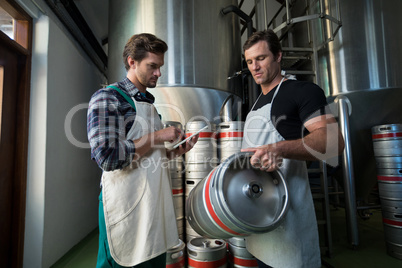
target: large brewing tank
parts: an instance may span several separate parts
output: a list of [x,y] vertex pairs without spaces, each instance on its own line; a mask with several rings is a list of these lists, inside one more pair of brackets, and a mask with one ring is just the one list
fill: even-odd
[[376,183],[376,167],[371,136],[371,128],[376,125],[396,123],[402,123],[402,114],[400,110],[400,101],[402,97],[402,78],[400,71],[402,60],[402,33],[399,29],[402,25],[402,17],[399,13],[402,9],[402,0],[378,0],[374,1],[358,0],[354,1],[340,0],[342,26],[334,41],[329,43],[327,48],[319,52],[319,67],[318,78],[321,82],[320,86],[329,94],[329,101],[339,95],[345,95],[351,102],[351,112],[349,120],[353,167],[356,186],[356,196],[357,200],[367,201]]
[[217,121],[222,104],[227,97],[231,94],[235,95],[238,102],[241,96],[241,87],[240,78],[227,79],[241,69],[241,48],[239,18],[233,13],[222,15],[221,10],[230,5],[237,5],[237,0],[169,0],[144,0],[132,1],[114,0],[109,2],[109,60],[108,77],[110,82],[119,81],[125,76],[126,72],[123,65],[122,52],[125,44],[132,35],[144,32],[152,33],[164,40],[170,46],[165,56],[165,64],[161,69],[162,76],[159,78],[157,87],[149,90],[156,98],[155,105],[164,120],[177,121],[184,125],[195,117],[199,120]]
[[[312,47],[313,43],[317,51],[317,67],[315,80],[324,90],[330,104],[337,96],[344,95],[350,100],[351,108],[349,122],[353,166],[356,192],[356,200],[366,202],[376,183],[376,167],[371,137],[371,128],[376,125],[401,123],[400,101],[402,97],[402,78],[400,71],[402,60],[402,33],[399,29],[402,25],[402,17],[399,13],[402,9],[402,0],[377,0],[373,1],[359,0],[352,1],[346,0],[338,0],[342,25],[332,41],[323,46],[324,40],[330,37],[330,33],[335,27],[331,29],[329,20],[319,18],[293,25],[291,31],[294,47]],[[257,27],[263,27],[272,17],[264,18],[270,9],[274,14],[277,0],[256,0]],[[302,16],[305,9],[304,1],[296,1],[291,10],[292,17]],[[334,0],[324,0],[324,12],[329,15],[329,6],[334,13],[336,6]],[[309,5],[309,14],[320,14],[320,4]],[[285,22],[287,16],[280,16]],[[334,109],[334,114],[338,116],[338,111]],[[267,12],[260,11],[269,8]]]

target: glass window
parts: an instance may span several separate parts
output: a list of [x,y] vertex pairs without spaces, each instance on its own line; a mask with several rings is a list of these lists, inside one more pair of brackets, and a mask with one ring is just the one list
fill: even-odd
[[14,39],[14,20],[0,5],[0,30],[10,37],[12,39]]

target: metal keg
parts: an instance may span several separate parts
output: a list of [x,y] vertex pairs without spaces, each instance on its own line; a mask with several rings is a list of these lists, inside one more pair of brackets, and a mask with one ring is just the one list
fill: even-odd
[[377,165],[377,178],[383,218],[384,232],[388,254],[397,258],[402,259],[402,124],[391,124],[372,127],[372,135],[374,154]]
[[214,167],[216,167],[217,163],[212,161],[211,162],[207,162],[189,163],[186,162],[185,167],[185,175],[186,179],[201,179],[205,178]]
[[222,268],[227,267],[227,245],[225,241],[220,239],[211,239],[200,237],[198,238],[194,238],[189,241],[187,245],[188,261],[188,266],[196,268],[199,267],[218,268]]
[[185,154],[186,165],[189,163],[204,163],[213,162],[217,163],[217,145],[216,124],[210,122],[200,121],[191,121],[186,124],[186,137],[190,136],[207,125],[209,127],[199,133],[199,137],[197,142],[192,149]]
[[179,218],[184,216],[184,196],[183,179],[181,176],[177,176],[179,177],[173,178],[171,176],[171,185],[174,205],[176,217]]
[[397,201],[391,201],[395,207],[389,207],[382,205],[383,224],[387,250],[388,254],[399,259],[402,259],[402,200]]
[[246,242],[244,237],[234,237],[228,239],[228,244],[229,262],[231,267],[241,268],[258,267],[257,259],[250,253],[248,251],[246,248]]
[[233,154],[240,152],[242,144],[243,135],[244,123],[243,121],[231,121],[227,122],[223,122],[218,125],[218,153],[221,163],[227,158]]
[[377,178],[379,190],[380,198],[383,199],[394,200],[398,200],[402,201],[402,169],[378,169]]
[[[202,181],[202,179],[198,178],[186,178],[185,183],[185,199],[186,201],[190,193],[196,186],[196,185]],[[192,239],[198,237],[202,236],[196,232],[196,231],[192,229],[191,225],[189,224],[187,218],[186,221],[186,241],[188,242]]]
[[184,157],[180,156],[178,157],[177,157],[168,161],[168,168],[170,173],[171,179],[180,179],[180,181],[183,177],[184,171],[184,163],[183,158]]
[[384,231],[385,238],[386,242],[387,251],[389,255],[397,258],[402,259],[402,190],[401,186],[402,184],[401,176],[396,176],[397,180],[396,182],[395,176],[387,176],[384,174],[378,177],[378,181],[382,212]]
[[166,255],[166,267],[169,268],[184,268],[185,266],[185,243],[181,240],[179,238],[179,243],[175,246],[167,250]]
[[402,169],[402,156],[385,156],[383,157],[376,157],[375,156],[377,169],[390,169],[388,168],[395,169]]
[[270,231],[277,227],[281,222],[287,211],[289,198],[287,184],[282,174],[279,170],[272,172],[267,172],[256,169],[250,165],[250,153],[239,153],[231,156],[218,166],[193,189],[186,201],[186,216],[189,223],[195,231],[205,237],[225,239],[238,236],[245,236],[255,233],[262,233]]
[[402,156],[402,124],[391,124],[387,125],[383,125],[375,126],[372,129],[372,136],[374,153],[375,157],[394,156]]
[[175,210],[176,218],[179,218],[184,216],[184,191],[182,186],[180,183],[180,187],[172,187],[173,201]]
[[184,229],[185,221],[184,223],[185,219],[184,216],[182,217],[178,217],[177,216],[176,221],[179,237],[180,239],[184,241],[185,239],[185,234]]
[[202,181],[202,179],[186,179],[185,182],[185,195],[186,199],[187,199],[190,193],[196,186],[196,185]]
[[188,222],[187,218],[185,222],[186,228],[186,241],[187,243],[194,238],[203,237],[195,231],[190,225]]

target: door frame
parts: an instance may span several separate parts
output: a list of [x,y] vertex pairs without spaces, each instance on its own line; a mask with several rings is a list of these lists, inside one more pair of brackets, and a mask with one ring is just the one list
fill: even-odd
[[27,181],[28,140],[29,130],[30,91],[32,47],[32,18],[13,0],[0,0],[1,5],[15,20],[15,40],[11,40],[7,35],[0,31],[0,42],[14,53],[19,55],[19,83],[16,89],[18,98],[16,110],[17,112],[16,117],[17,121],[16,128],[15,156],[13,160],[14,162],[14,171],[12,207],[13,211],[12,222],[12,236],[11,253],[12,267],[23,267],[24,246],[25,224],[26,195]]

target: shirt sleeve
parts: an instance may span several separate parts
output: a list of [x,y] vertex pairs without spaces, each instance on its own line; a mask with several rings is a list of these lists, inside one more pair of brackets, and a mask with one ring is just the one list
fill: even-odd
[[300,119],[303,123],[310,119],[320,115],[323,115],[327,113],[327,109],[325,109],[327,105],[326,98],[324,92],[318,85],[311,83],[306,83],[303,87],[299,92],[300,95],[299,112]]
[[124,120],[122,120],[123,116],[117,108],[120,104],[118,99],[106,89],[100,89],[92,97],[89,103],[87,118],[87,132],[88,138],[91,148],[91,156],[102,170],[107,171],[112,171],[117,169],[121,169],[129,165],[132,161],[135,151],[134,141],[126,139]]

